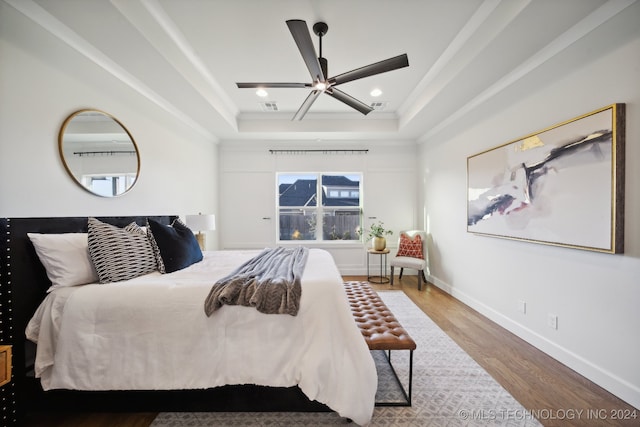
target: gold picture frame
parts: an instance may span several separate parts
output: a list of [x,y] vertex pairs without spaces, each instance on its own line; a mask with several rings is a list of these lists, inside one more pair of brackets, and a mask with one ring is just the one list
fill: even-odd
[[467,229],[470,233],[615,254],[624,252],[625,103],[610,105],[480,153],[467,157]]

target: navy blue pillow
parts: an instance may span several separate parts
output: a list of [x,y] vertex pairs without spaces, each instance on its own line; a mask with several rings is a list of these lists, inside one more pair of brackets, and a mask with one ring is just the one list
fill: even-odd
[[203,256],[197,241],[192,231],[177,218],[171,226],[164,225],[152,219],[148,219],[149,231],[158,248],[164,267],[164,272],[170,273],[187,267],[202,260]]

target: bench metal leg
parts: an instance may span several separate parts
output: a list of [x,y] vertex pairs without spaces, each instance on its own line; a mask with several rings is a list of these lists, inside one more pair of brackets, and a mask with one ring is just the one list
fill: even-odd
[[413,350],[409,350],[409,362],[408,387],[406,390],[404,387],[398,376],[396,371],[391,361],[391,350],[387,350],[385,354],[386,357],[394,377],[402,392],[405,402],[376,402],[374,406],[411,406],[412,388],[413,366]]

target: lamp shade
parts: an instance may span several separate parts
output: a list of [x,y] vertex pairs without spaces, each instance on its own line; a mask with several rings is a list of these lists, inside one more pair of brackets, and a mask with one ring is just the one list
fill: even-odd
[[186,215],[186,225],[193,230],[198,232],[203,231],[215,230],[215,215],[211,214],[201,214],[197,215]]

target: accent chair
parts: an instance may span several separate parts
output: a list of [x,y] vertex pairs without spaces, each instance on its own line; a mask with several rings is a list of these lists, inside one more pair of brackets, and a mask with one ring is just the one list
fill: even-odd
[[426,283],[425,269],[428,269],[427,232],[423,230],[407,230],[399,232],[398,246],[398,250],[395,256],[390,259],[390,283],[393,287],[394,279],[394,267],[400,267],[399,281],[401,280],[404,268],[409,268],[418,270],[418,290],[422,290],[421,289],[423,279]]

